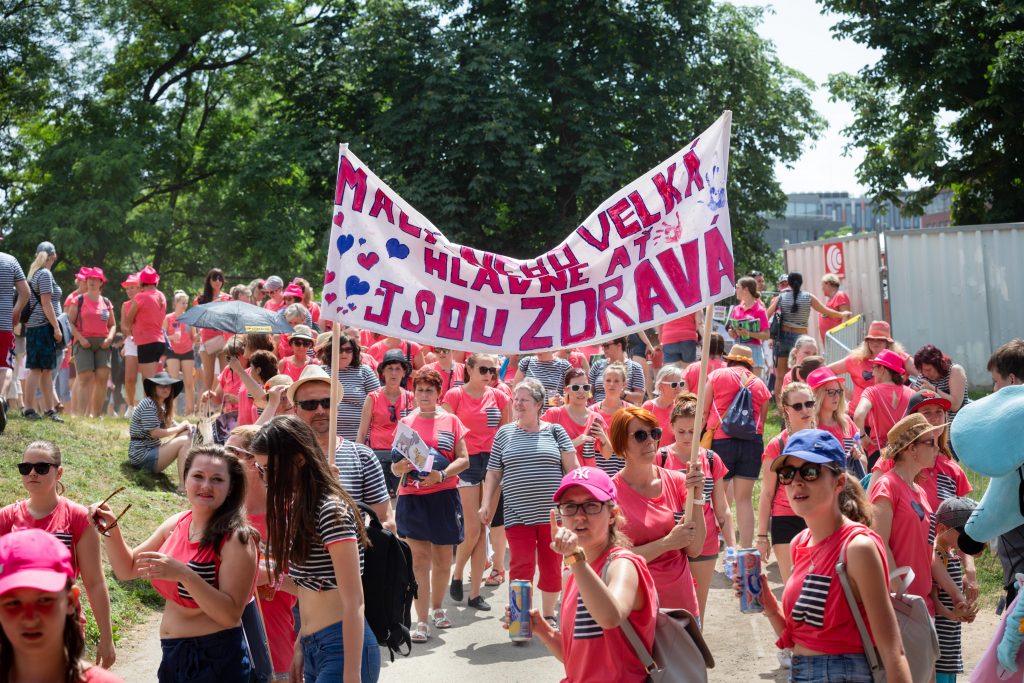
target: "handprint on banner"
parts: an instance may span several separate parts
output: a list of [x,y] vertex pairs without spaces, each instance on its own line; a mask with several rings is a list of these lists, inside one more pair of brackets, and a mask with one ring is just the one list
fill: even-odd
[[709,193],[708,209],[712,211],[717,211],[724,207],[726,203],[726,190],[724,186],[716,186],[717,177],[721,168],[717,166],[713,166],[710,174],[705,174],[705,178]]
[[682,238],[682,234],[681,219],[679,215],[679,211],[674,211],[675,223],[671,223],[667,220],[662,220],[657,228],[652,231],[653,242],[658,243],[662,241],[672,244],[680,242]]

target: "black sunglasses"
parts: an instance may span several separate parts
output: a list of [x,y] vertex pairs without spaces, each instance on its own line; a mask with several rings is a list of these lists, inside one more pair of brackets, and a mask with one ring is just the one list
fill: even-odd
[[806,482],[813,482],[819,478],[823,470],[830,469],[837,474],[839,472],[835,469],[824,465],[813,463],[806,463],[798,468],[793,466],[784,466],[778,469],[776,473],[780,484],[786,486],[791,485],[797,473],[799,473],[801,478]]
[[296,403],[300,408],[306,411],[313,411],[320,407],[328,411],[330,407],[330,397],[319,399],[310,399],[298,401]]
[[22,476],[26,476],[30,474],[33,469],[38,475],[47,475],[52,467],[56,467],[58,466],[51,463],[42,462],[32,463],[21,462],[17,464],[18,471]]
[[397,411],[395,405],[388,405],[387,407],[389,415],[390,422],[397,422]]
[[802,403],[797,403],[787,404],[787,408],[788,407],[798,412],[804,409],[813,409],[816,404],[815,400],[811,399]]
[[649,438],[655,441],[659,441],[661,438],[663,433],[662,429],[656,427],[649,430],[638,430],[632,433],[632,436],[637,443],[644,443]]
[[309,340],[301,339],[291,339],[290,344],[294,346],[309,347],[313,347],[313,342]]
[[495,367],[486,367],[482,366],[477,368],[481,375],[487,375],[492,374],[497,376],[498,369]]

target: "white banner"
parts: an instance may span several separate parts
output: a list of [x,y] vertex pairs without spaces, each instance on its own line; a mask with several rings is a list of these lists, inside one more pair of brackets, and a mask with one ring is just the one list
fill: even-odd
[[529,353],[596,343],[655,326],[701,309],[734,293],[733,249],[726,193],[731,112],[725,112],[715,124],[675,154],[610,197],[557,247],[534,259],[520,260],[448,242],[442,233],[369,170],[343,144],[340,151],[333,222],[326,269],[322,315],[340,323],[430,345],[469,351]]

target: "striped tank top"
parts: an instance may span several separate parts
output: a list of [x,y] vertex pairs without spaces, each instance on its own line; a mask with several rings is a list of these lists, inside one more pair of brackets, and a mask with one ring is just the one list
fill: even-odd
[[778,310],[782,313],[782,323],[787,326],[798,328],[807,328],[808,324],[811,307],[811,293],[802,290],[796,299],[796,311],[793,310],[794,299],[792,290],[787,290],[782,292],[779,296]]

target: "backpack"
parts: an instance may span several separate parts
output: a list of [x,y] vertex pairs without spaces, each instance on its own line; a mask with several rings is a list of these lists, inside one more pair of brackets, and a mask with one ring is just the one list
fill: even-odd
[[[22,335],[25,335],[25,326],[29,320],[36,306],[32,302],[32,296],[29,300],[22,309],[19,316],[19,322],[22,328]],[[32,285],[31,279],[28,286],[38,305],[39,297],[37,290]]]
[[[939,655],[939,645],[933,621],[922,597],[905,593],[915,576],[911,567],[900,567],[890,573],[890,583],[894,578],[902,577],[896,590],[890,594],[890,600],[895,613],[906,656],[911,672],[911,678],[914,683],[926,683],[934,680],[935,665]],[[850,540],[861,534],[856,534],[847,539],[841,550],[839,560],[836,565],[836,572],[857,627],[874,683],[886,683],[887,676],[876,649],[870,638],[854,596],[846,570],[846,550]]]
[[[699,683],[708,681],[707,670],[715,667],[714,660],[704,640],[700,629],[693,615],[685,609],[660,609],[656,619],[653,652],[648,652],[643,642],[627,618],[619,626],[648,674],[647,680],[653,683]],[[606,561],[602,573],[602,580],[607,584],[609,567],[616,554],[612,553]]]
[[752,396],[749,386],[757,378],[751,373],[746,381],[741,382],[740,388],[734,397],[721,423],[721,427],[730,438],[742,440],[756,440],[758,436]]
[[[365,616],[379,644],[388,648],[392,663],[396,652],[408,657],[412,648],[410,633],[412,603],[418,592],[418,586],[414,577],[411,551],[409,545],[383,526],[374,511],[364,503],[358,502],[361,512],[370,518],[366,530],[370,542],[364,551],[364,569],[362,579]],[[402,652],[403,645],[407,651]]]

